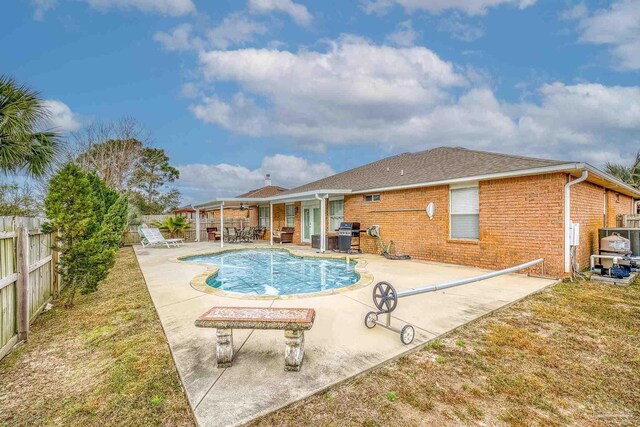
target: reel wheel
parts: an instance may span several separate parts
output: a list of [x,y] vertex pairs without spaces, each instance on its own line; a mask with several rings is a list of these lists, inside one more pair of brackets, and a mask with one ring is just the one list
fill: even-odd
[[397,294],[395,289],[390,283],[386,282],[380,282],[375,285],[373,292],[373,301],[375,305],[380,311],[382,313],[389,313],[395,310],[397,303]]
[[411,344],[415,337],[415,331],[413,327],[409,325],[405,325],[401,330],[400,334],[400,338],[403,344],[407,345]]
[[374,328],[378,319],[378,316],[376,312],[371,311],[367,313],[364,320],[365,326],[370,329]]

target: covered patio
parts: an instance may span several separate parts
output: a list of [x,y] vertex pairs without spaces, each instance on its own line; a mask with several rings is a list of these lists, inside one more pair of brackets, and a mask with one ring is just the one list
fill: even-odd
[[[351,192],[350,190],[321,190],[291,194],[286,194],[260,198],[250,197],[235,197],[219,198],[193,206],[196,210],[196,236],[201,236],[201,227],[200,210],[214,210],[219,213],[220,229],[221,237],[218,244],[221,249],[225,247],[225,229],[225,208],[243,209],[257,206],[259,213],[257,226],[264,227],[269,231],[265,234],[270,245],[274,246],[274,235],[278,228],[289,227],[295,229],[293,243],[303,244],[310,243],[312,235],[319,235],[319,253],[327,252],[328,214],[328,204],[340,199]],[[249,222],[246,226],[253,226]]]

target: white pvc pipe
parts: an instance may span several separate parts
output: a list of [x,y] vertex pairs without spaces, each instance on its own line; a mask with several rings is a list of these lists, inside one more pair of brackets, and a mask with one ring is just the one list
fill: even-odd
[[570,191],[571,187],[586,180],[590,174],[587,170],[583,170],[581,177],[566,184],[564,188],[564,268],[566,273],[571,271],[571,232],[570,228],[571,224],[570,199]]
[[596,258],[601,259],[612,259],[614,264],[617,264],[619,259],[638,261],[640,260],[640,257],[635,256],[627,257],[623,257],[619,255],[604,255],[594,254],[590,256],[590,267],[592,271],[595,267],[595,260]]
[[399,298],[423,293],[436,291],[488,279],[502,275],[518,271],[538,264],[544,262],[544,259],[540,258],[526,263],[505,269],[488,273],[481,275],[463,279],[447,282],[440,284],[397,292],[397,297]]
[[224,246],[224,202],[221,202],[220,209],[220,248],[222,249]]

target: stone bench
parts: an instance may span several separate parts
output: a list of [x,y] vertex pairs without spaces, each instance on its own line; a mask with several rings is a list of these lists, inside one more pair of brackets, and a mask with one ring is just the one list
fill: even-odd
[[216,328],[217,343],[216,347],[217,363],[218,368],[230,367],[233,359],[233,329],[264,329],[268,330],[279,329],[285,331],[285,371],[299,371],[304,357],[304,331],[312,328],[315,316],[315,310],[303,308],[264,308],[242,307],[213,307],[195,321],[195,327]]

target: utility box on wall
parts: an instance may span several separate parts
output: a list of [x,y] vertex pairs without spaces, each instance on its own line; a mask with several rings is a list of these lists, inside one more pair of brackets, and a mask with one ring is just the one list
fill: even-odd
[[570,228],[570,245],[573,246],[579,246],[580,242],[580,224],[578,223],[571,223]]

